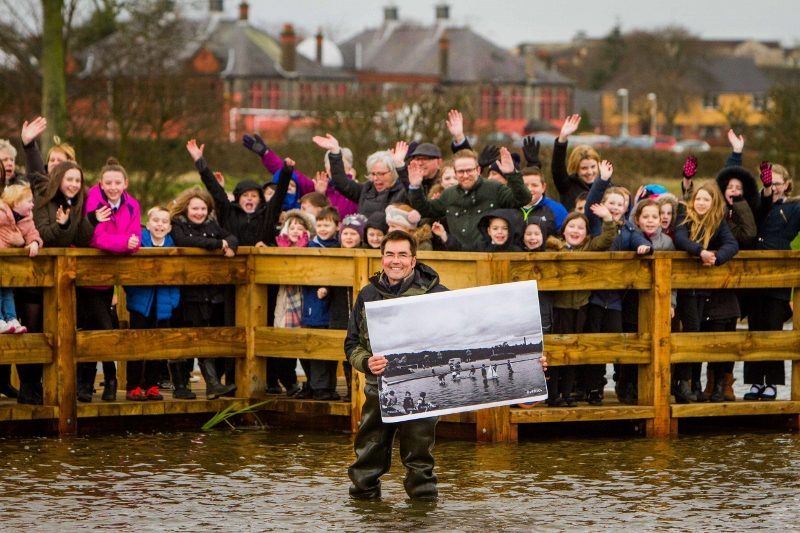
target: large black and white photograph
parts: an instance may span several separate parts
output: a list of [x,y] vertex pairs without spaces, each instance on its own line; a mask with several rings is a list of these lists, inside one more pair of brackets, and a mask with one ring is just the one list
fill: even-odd
[[543,338],[536,281],[526,281],[366,303],[367,322],[373,353],[383,355],[389,360],[386,369],[379,381],[379,389],[382,419],[389,423],[519,403],[542,401],[547,398],[546,381],[540,359],[543,352]]

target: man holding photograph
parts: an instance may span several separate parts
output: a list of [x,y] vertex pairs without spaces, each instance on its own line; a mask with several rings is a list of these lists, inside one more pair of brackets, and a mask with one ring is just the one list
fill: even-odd
[[365,302],[447,291],[439,282],[439,276],[433,269],[416,261],[416,242],[412,236],[398,229],[388,233],[381,244],[382,272],[370,278],[370,283],[360,291],[351,316],[345,341],[345,351],[351,365],[366,375],[365,398],[361,416],[361,422],[355,441],[356,460],[347,471],[351,480],[350,495],[359,499],[377,499],[381,496],[380,477],[390,469],[394,433],[399,432],[401,459],[407,470],[404,486],[409,498],[417,500],[434,500],[437,496],[437,478],[433,471],[434,459],[432,454],[435,438],[436,417],[423,418],[397,423],[382,422],[376,377],[384,373],[388,361],[383,355],[372,353],[368,334],[365,307]]

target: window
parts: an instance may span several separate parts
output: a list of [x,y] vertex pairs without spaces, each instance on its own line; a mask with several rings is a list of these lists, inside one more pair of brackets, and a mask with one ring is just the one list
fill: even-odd
[[717,109],[719,106],[719,95],[712,93],[706,93],[703,98],[703,107],[711,109]]
[[762,94],[754,94],[752,98],[752,105],[754,110],[762,112],[767,110],[767,99],[766,95]]

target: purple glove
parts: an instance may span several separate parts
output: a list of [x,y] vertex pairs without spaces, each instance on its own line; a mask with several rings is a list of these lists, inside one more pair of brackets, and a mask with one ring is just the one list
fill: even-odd
[[697,169],[697,159],[694,155],[689,155],[684,163],[683,172],[683,177],[687,179],[692,179],[696,175]]
[[770,162],[766,161],[762,161],[760,165],[760,177],[761,181],[765,188],[772,186],[772,166]]

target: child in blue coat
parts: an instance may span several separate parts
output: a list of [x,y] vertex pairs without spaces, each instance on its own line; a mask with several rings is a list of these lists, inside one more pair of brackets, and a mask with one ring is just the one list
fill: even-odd
[[[178,287],[164,286],[125,286],[127,306],[130,316],[130,329],[168,328],[174,312],[180,302],[180,292]],[[161,361],[153,360],[127,361],[126,399],[130,401],[162,400],[158,385]],[[157,205],[148,211],[148,220],[146,228],[142,230],[142,247],[175,247],[174,242],[169,234],[171,227],[169,210]],[[183,379],[176,375],[185,376],[184,372],[172,372],[175,386],[174,398],[192,399],[196,396],[189,391]],[[183,363],[172,363],[172,367]]]

